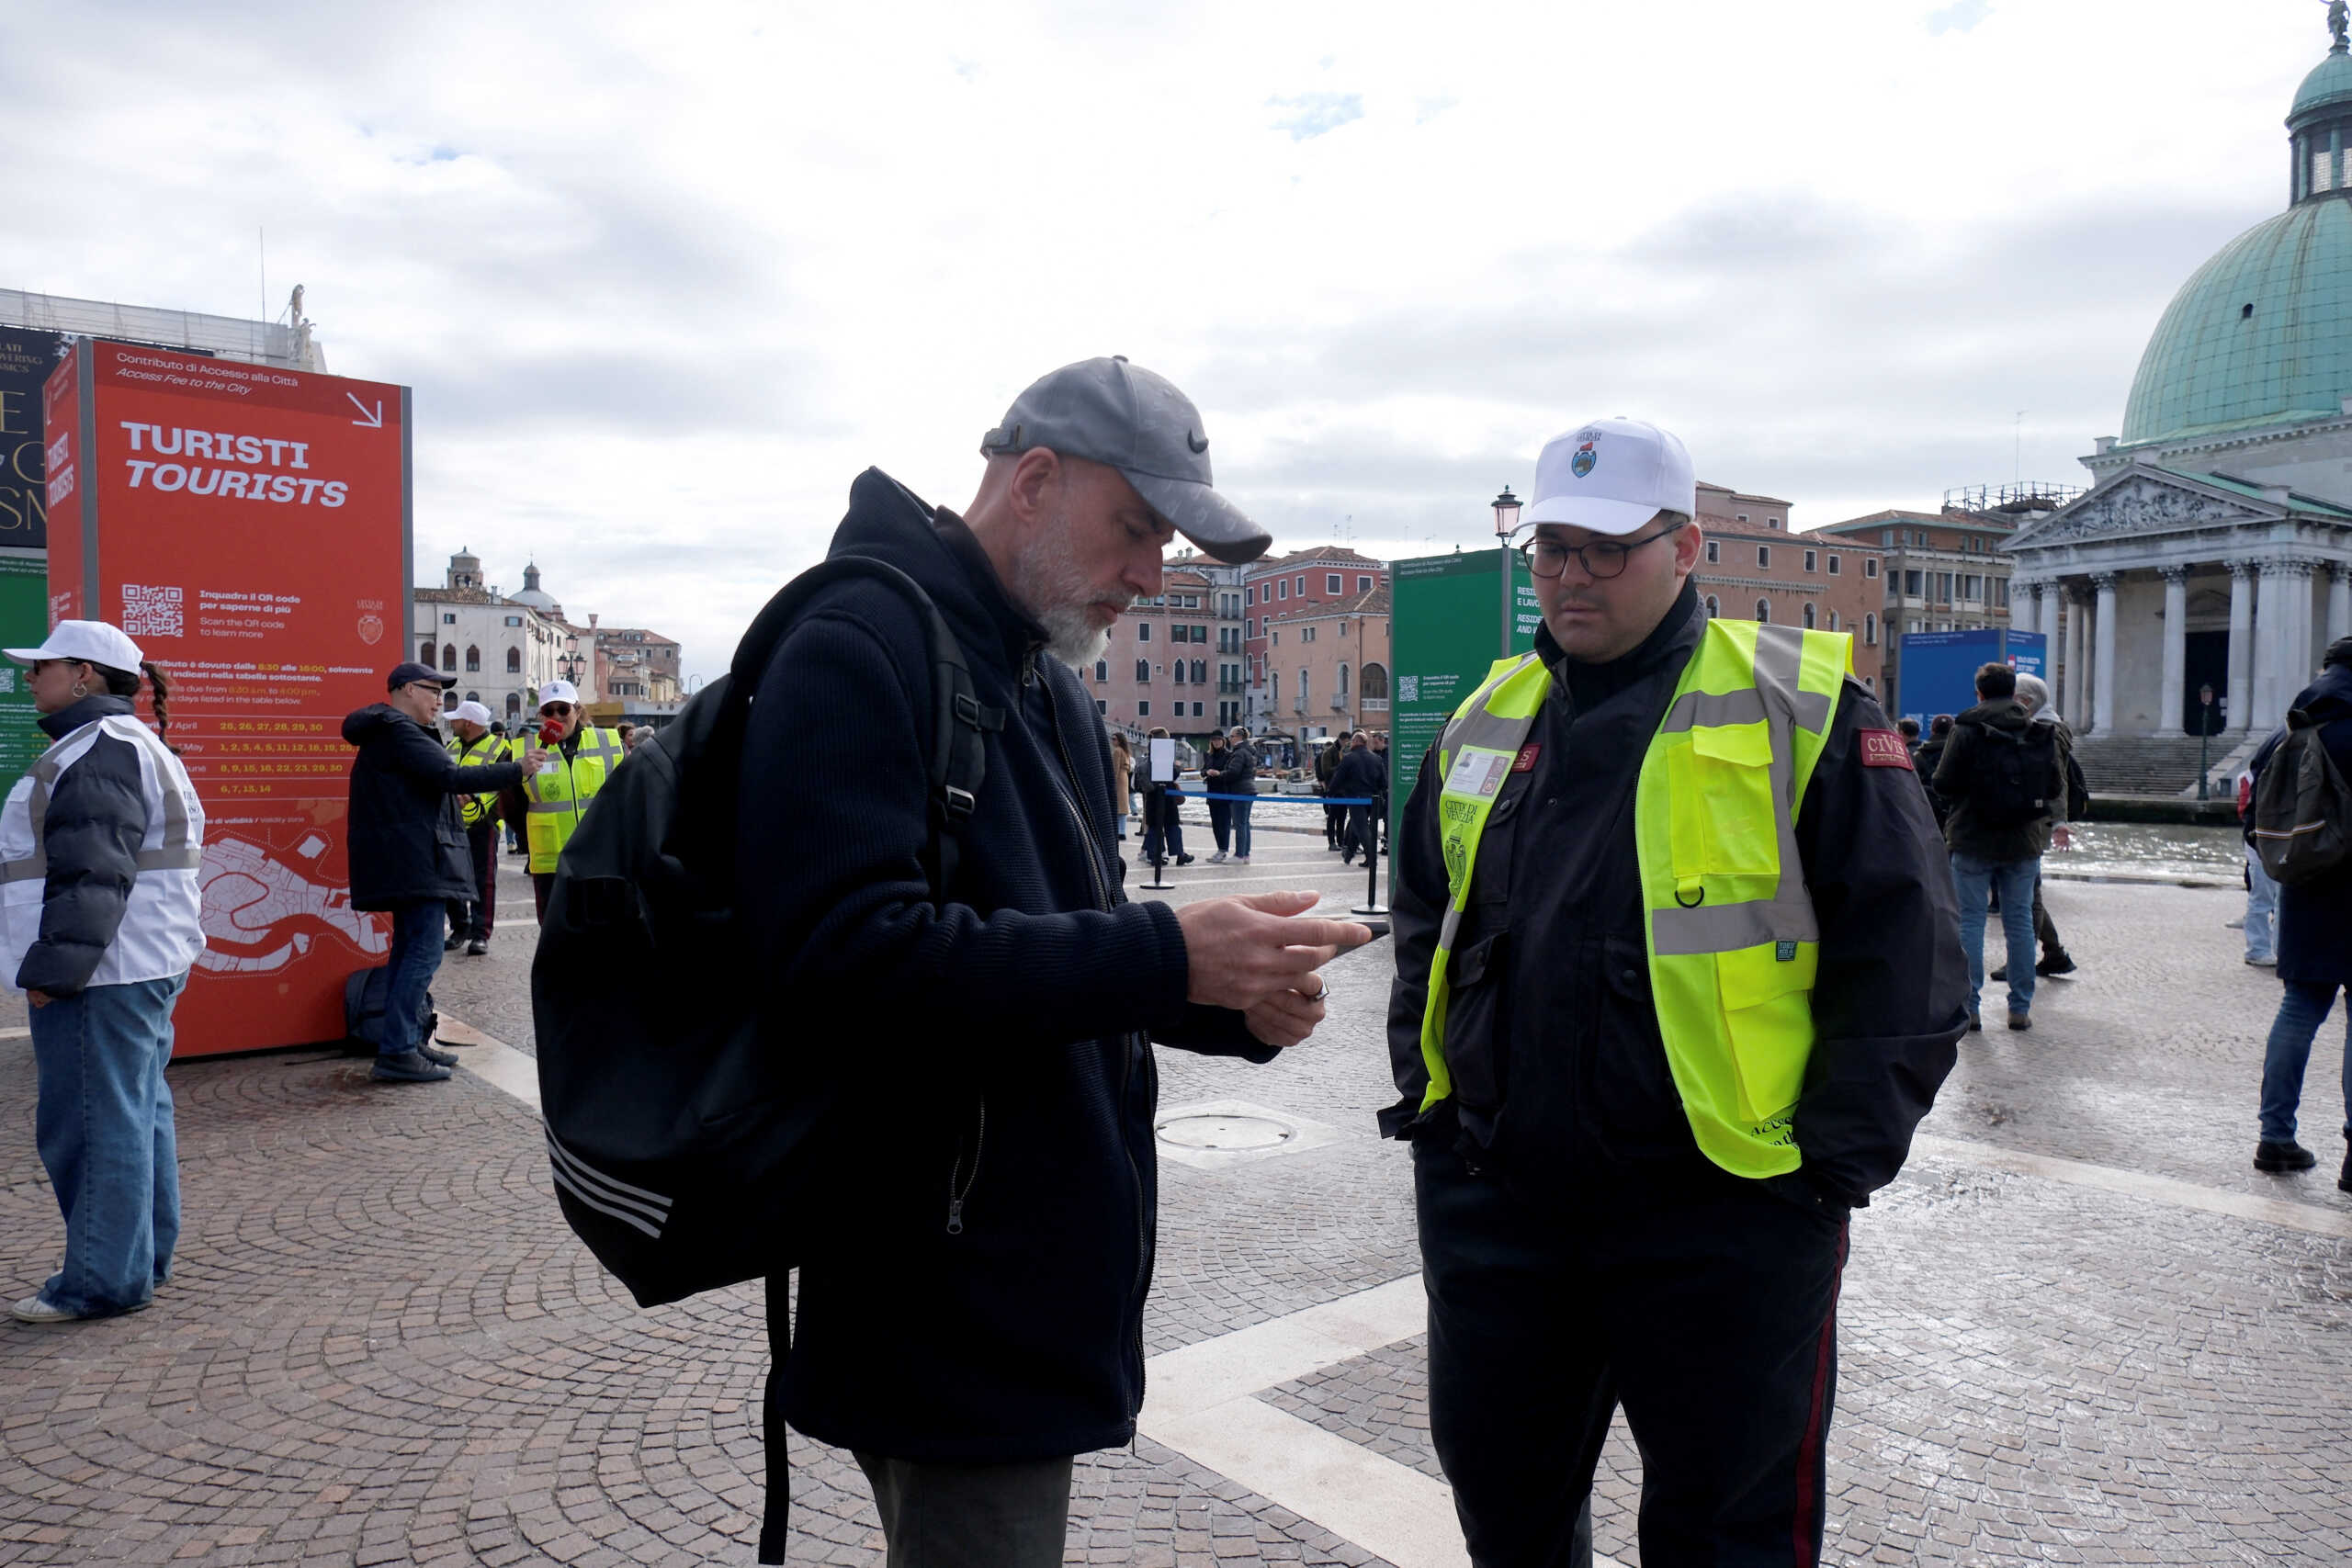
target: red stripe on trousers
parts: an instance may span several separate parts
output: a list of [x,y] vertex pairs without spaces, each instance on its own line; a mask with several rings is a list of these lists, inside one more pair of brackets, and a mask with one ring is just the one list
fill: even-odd
[[1822,1429],[1838,1299],[1849,1241],[1847,1224],[1842,1222],[1831,1301],[1820,1332],[1808,1418],[1803,1448],[1797,1459],[1796,1504],[1792,1534],[1792,1562],[1800,1568],[1818,1568],[1818,1556],[1808,1524],[1825,1481],[1821,1473]]

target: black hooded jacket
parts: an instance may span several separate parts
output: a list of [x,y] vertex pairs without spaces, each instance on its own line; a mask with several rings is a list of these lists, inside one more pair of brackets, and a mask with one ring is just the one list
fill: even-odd
[[2027,823],[1989,825],[1983,822],[1970,796],[1972,782],[1981,764],[1989,732],[1997,731],[2007,737],[2027,737],[2033,720],[2022,705],[2011,697],[1982,701],[1956,716],[1948,746],[1935,766],[1930,788],[1948,804],[1943,823],[1951,850],[1998,863],[2037,857],[2047,852],[2054,823],[2064,820],[2071,740],[2063,727],[2050,727],[2056,768],[2052,814]]
[[[1530,733],[1531,765],[1506,777],[1483,833],[1464,917],[1453,951],[1448,1038],[1455,1096],[1419,1113],[1428,1078],[1419,1046],[1430,968],[1448,886],[1437,824],[1438,769],[1425,761],[1396,839],[1395,925],[1398,967],[1388,1022],[1392,1066],[1404,1099],[1382,1117],[1385,1131],[1411,1138],[1468,1136],[1482,1163],[1541,1204],[1579,1203],[1622,1179],[1674,1179],[1707,1173],[1670,1075],[1651,988],[1634,835],[1635,787],[1644,758],[1705,625],[1689,585],[1644,644],[1609,664],[1566,660],[1544,628],[1535,641],[1555,679]],[[1952,883],[1928,808],[1894,730],[1869,693],[1849,676],[1798,812],[1796,842],[1821,935],[1813,1007],[1816,1033],[1792,1127],[1804,1163],[1781,1188],[1835,1204],[1856,1205],[1896,1175],[1966,1031],[1965,976]],[[1866,765],[1860,732],[1884,732],[1877,756],[1904,760]]]
[[915,1460],[991,1463],[1070,1454],[1129,1442],[1143,1391],[1141,1314],[1154,1259],[1156,1071],[1148,1038],[1262,1061],[1275,1054],[1249,1035],[1238,1014],[1189,1005],[1185,945],[1173,909],[1123,898],[1106,730],[1074,671],[1044,651],[1045,633],[1010,601],[970,530],[872,468],[857,479],[831,553],[886,559],[922,583],[959,640],[979,703],[1005,715],[986,743],[986,774],[945,902],[934,900],[920,860],[930,831],[925,780],[933,691],[917,611],[884,583],[852,579],[816,599],[781,643],[759,684],[742,762],[740,874],[777,1043],[839,1084],[850,1107],[816,1144],[833,1197],[801,1265],[793,1345],[782,1359],[786,1418],[807,1435],[843,1447]]
[[359,750],[349,780],[348,862],[353,907],[360,910],[390,910],[401,904],[424,900],[465,901],[477,896],[458,797],[517,784],[523,773],[517,761],[460,768],[431,728],[386,704],[374,704],[350,713],[342,725],[343,738]]

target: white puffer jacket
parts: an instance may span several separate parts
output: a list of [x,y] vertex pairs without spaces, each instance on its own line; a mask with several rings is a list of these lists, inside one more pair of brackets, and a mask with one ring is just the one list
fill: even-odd
[[184,767],[121,698],[94,695],[40,721],[55,742],[10,792],[0,818],[0,976],[20,988],[69,997],[87,987],[165,978],[187,972],[205,945],[199,920],[204,813]]

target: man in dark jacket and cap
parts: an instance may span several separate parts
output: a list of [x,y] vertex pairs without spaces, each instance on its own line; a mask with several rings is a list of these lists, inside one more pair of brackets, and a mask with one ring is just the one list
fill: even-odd
[[[1360,925],[1303,919],[1314,894],[1275,893],[1171,905],[1124,897],[1105,730],[1072,665],[1092,662],[1124,609],[1161,592],[1161,550],[1176,532],[1225,562],[1254,559],[1268,536],[1211,488],[1205,432],[1192,402],[1165,379],[1114,357],[1067,366],[1030,386],[980,445],[987,468],[964,515],[926,503],[876,468],[856,479],[831,554],[880,558],[910,576],[936,605],[968,665],[987,761],[950,883],[935,892],[923,863],[940,803],[926,774],[935,684],[919,607],[885,581],[857,577],[823,589],[782,640],[758,685],[742,755],[739,879],[777,1043],[857,1112],[818,1129],[808,1155],[827,1178],[825,1211],[801,1253],[796,1315],[769,1387],[767,1442],[786,1441],[776,1419],[854,1453],[871,1481],[892,1561],[1042,1568],[1061,1563],[1073,1455],[1130,1443],[1143,1392],[1142,1313],[1155,1259],[1154,1042],[1263,1061],[1305,1038],[1322,1015],[1320,964],[1372,934]],[[762,1561],[781,1560],[782,1497],[773,1496]]]
[[1976,672],[1977,704],[1956,716],[1950,743],[1937,767],[1931,788],[1950,804],[1944,825],[1960,909],[1960,940],[1968,957],[1970,1029],[1980,1029],[1979,997],[1984,981],[1983,940],[1990,898],[1999,898],[2007,949],[2007,1028],[2028,1031],[2035,983],[2034,891],[2042,856],[2053,842],[2065,846],[2066,771],[2071,744],[2063,726],[2039,725],[2017,696],[2017,672],[2006,663],[1988,662]]
[[435,727],[445,690],[457,682],[419,662],[399,664],[388,677],[389,698],[349,714],[341,728],[345,739],[358,749],[348,785],[347,852],[353,907],[361,911],[389,911],[394,918],[384,1025],[372,1077],[386,1082],[429,1082],[447,1079],[455,1058],[425,1039],[425,998],[442,956],[447,906],[474,896],[471,863],[459,797],[514,785],[546,755],[535,748],[522,761],[461,768],[445,750]]
[[[2258,1141],[2253,1162],[2257,1170],[2280,1174],[2305,1171],[2317,1163],[2317,1155],[2296,1141],[2297,1115],[2304,1076],[2316,1032],[2330,1012],[2338,990],[2352,983],[2352,870],[2339,870],[2310,882],[2278,885],[2277,970],[2285,992],[2267,1039],[2260,1095]],[[2352,778],[2352,637],[2330,644],[2320,677],[2290,703],[2288,710],[2307,715],[2316,726],[2317,738],[2340,773]],[[2352,1193],[2352,1046],[2347,1046],[2344,1074],[2346,1156],[2337,1187]],[[2264,742],[2251,763],[2256,791],[2289,731],[2282,728]]]

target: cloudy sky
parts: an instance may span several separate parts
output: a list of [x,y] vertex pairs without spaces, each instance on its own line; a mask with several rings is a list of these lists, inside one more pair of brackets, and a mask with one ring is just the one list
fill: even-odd
[[249,316],[264,310],[255,230],[266,229],[267,312],[300,281],[333,370],[416,389],[419,578],[465,545],[511,590],[533,556],[569,610],[680,637],[690,671],[716,671],[767,591],[820,556],[852,477],[871,463],[950,505],[968,498],[978,435],[1035,373],[1080,356],[1117,352],[1174,378],[1204,408],[1221,485],[1293,547],[1343,538],[1386,557],[1491,542],[1486,502],[1506,481],[1524,491],[1544,438],[1598,413],[1649,416],[1683,434],[1706,479],[1792,499],[1800,527],[2023,475],[2075,482],[2093,437],[2116,432],[2137,355],[2173,289],[2226,239],[2285,204],[2284,111],[2328,41],[2317,0],[1792,0],[1785,4],[1102,4],[226,5],[12,0],[0,66],[0,144],[9,148],[15,219],[0,234],[0,287]]

